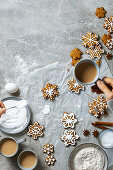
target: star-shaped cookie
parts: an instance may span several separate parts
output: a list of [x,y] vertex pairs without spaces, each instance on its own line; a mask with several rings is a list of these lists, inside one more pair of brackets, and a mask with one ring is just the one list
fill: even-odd
[[104,51],[101,47],[100,44],[99,46],[95,46],[95,48],[93,49],[89,49],[88,48],[87,53],[90,54],[90,58],[92,59],[97,58],[97,59],[101,59],[101,54],[105,52]]
[[106,13],[105,9],[102,7],[98,8],[97,7],[95,14],[98,18],[104,18]]
[[55,157],[53,156],[55,155],[47,155],[46,160],[45,161],[48,166],[54,165],[56,161]]
[[79,90],[84,90],[84,86],[76,82],[74,78],[72,78],[72,79],[67,81],[68,86],[68,90],[71,92],[79,93],[81,91]]
[[112,18],[106,17],[104,21],[105,22],[103,26],[106,30],[107,28],[107,30],[109,33],[109,34],[113,32],[113,16],[110,17]]
[[63,141],[64,141],[64,145],[66,146],[71,145],[75,145],[76,144],[76,140],[80,138],[79,137],[78,134],[77,136],[74,130],[69,130],[71,131],[65,130],[64,129],[63,136],[62,135],[60,139]]
[[76,119],[74,113],[70,113],[64,112],[63,117],[62,119],[61,117],[61,121],[65,129],[66,128],[72,128],[73,129],[75,125],[75,123],[79,122],[78,121],[77,117]]
[[47,144],[43,146],[43,152],[49,155],[50,154],[54,152],[54,146],[48,143]]
[[105,109],[109,108],[108,107],[106,98],[103,97],[103,95],[99,95],[98,98],[93,99],[92,102],[88,103],[88,105],[90,108],[88,112],[98,118],[99,118],[105,113]]
[[32,136],[33,139],[37,139],[38,137],[43,136],[43,134],[42,130],[45,128],[38,123],[40,122],[35,121],[34,124],[29,126],[28,128],[29,130],[27,134],[28,136]]
[[48,100],[53,101],[55,98],[56,97],[59,95],[58,88],[58,86],[57,85],[53,85],[49,83],[47,83],[46,86],[41,89],[41,90],[43,93],[44,100],[45,99],[50,99]]
[[99,45],[99,41],[98,40],[99,36],[96,34],[94,34],[90,32],[88,32],[87,35],[84,35],[82,36],[83,44],[86,48],[87,47],[92,48],[90,49],[94,48],[95,45]]

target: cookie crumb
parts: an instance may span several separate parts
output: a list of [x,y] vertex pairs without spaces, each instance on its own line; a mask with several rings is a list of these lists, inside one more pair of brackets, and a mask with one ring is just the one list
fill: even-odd
[[101,62],[102,64],[101,60],[99,60],[95,62],[98,64],[96,65],[100,66]]

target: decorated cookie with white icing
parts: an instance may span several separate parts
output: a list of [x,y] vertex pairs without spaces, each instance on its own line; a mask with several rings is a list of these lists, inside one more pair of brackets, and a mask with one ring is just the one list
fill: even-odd
[[55,155],[47,155],[46,160],[45,161],[48,166],[54,165],[56,161],[55,157],[53,156]]
[[113,32],[113,16],[110,17],[112,18],[106,17],[105,18],[104,22],[105,22],[103,26],[108,32],[109,34]]
[[98,98],[93,99],[92,102],[88,103],[88,105],[90,108],[88,112],[98,118],[99,118],[105,113],[105,109],[109,108],[108,107],[106,98],[103,97],[103,95],[99,95]]
[[64,112],[63,117],[62,119],[61,117],[61,121],[65,129],[66,128],[72,128],[73,129],[75,125],[75,123],[79,122],[78,121],[77,117],[76,119],[74,113],[70,113]]
[[43,146],[43,152],[49,155],[50,154],[54,152],[54,146],[48,143],[47,144]]
[[76,144],[76,140],[80,138],[79,137],[78,134],[77,136],[74,130],[64,130],[63,135],[63,137],[62,135],[60,139],[63,141],[64,141],[64,145],[66,146],[71,145],[75,145]]
[[98,40],[99,36],[96,34],[94,34],[90,32],[88,32],[87,35],[84,35],[82,36],[83,44],[86,48],[87,47],[92,48],[90,49],[94,48],[95,45],[99,45],[99,41]]
[[42,130],[45,128],[38,123],[40,122],[35,121],[34,124],[29,126],[28,128],[29,130],[27,134],[28,136],[32,136],[33,139],[37,139],[38,137],[43,136],[43,134]]
[[101,54],[105,52],[104,51],[101,47],[100,44],[99,46],[95,46],[95,48],[93,49],[89,49],[88,48],[87,53],[90,54],[90,58],[92,59],[97,58],[97,59],[101,59]]
[[43,93],[44,100],[45,99],[50,99],[48,100],[53,101],[55,98],[56,97],[59,95],[58,88],[58,86],[57,85],[53,85],[49,83],[47,83],[46,86],[41,89],[41,90]]
[[68,86],[68,90],[71,92],[79,93],[81,91],[79,90],[84,90],[84,86],[76,82],[74,78],[72,78],[72,79],[67,81]]

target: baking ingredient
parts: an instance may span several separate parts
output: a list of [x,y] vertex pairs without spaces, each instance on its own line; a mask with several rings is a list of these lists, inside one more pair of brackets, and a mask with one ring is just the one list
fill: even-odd
[[20,165],[25,168],[32,168],[36,163],[36,157],[34,153],[30,151],[26,151],[22,153],[20,157]]
[[113,147],[113,130],[109,129],[102,131],[99,136],[99,141],[101,145],[102,146],[106,148],[110,148]]
[[84,148],[79,151],[78,152],[75,156],[74,161],[74,170],[103,170],[105,162],[104,157],[104,156],[101,151],[97,148],[89,146],[89,147]]
[[13,83],[9,83],[5,85],[5,88],[6,92],[10,93],[14,93],[18,91],[18,87],[17,84]]
[[7,108],[13,107],[13,106],[17,105],[19,101],[13,100],[8,100],[3,102],[6,108],[6,113],[1,116],[0,120],[0,124],[6,128],[19,128],[25,125],[27,121],[27,111],[25,107],[20,109],[19,109],[15,107],[7,110]]
[[9,138],[8,138],[4,140],[3,141],[0,146],[0,152],[5,155],[7,156],[14,155],[12,154],[16,153],[17,149],[17,145],[15,141],[13,139]]
[[19,109],[21,109],[27,106],[27,101],[25,100],[21,100],[17,102],[16,105],[11,107],[7,108],[7,110],[12,108],[16,108],[15,107]]
[[49,114],[49,113],[51,109],[49,105],[45,105],[44,110],[43,108],[43,112],[45,115]]

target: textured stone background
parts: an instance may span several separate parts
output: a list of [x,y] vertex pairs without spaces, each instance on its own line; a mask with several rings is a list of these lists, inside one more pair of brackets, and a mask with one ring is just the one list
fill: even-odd
[[[103,34],[108,32],[102,27],[103,23],[103,19],[98,19],[94,14],[97,7],[103,6],[107,12],[107,16],[113,15],[113,9],[112,0],[75,0],[42,0],[0,0],[0,92],[1,98],[8,96],[4,91],[4,85],[8,82],[18,82],[20,76],[23,76],[27,73],[46,65],[57,61],[61,63],[66,62],[70,60],[69,53],[70,55],[70,50],[76,47],[80,48],[84,53],[86,50],[81,44],[81,35],[85,34],[88,30],[98,34],[99,34],[101,38]],[[28,146],[32,148],[35,146],[38,154],[40,158],[39,164],[39,168],[35,168],[38,170],[45,170],[52,169],[51,167],[47,167],[44,162],[45,156],[46,155],[42,155],[42,148],[38,140],[37,143],[30,138],[29,137],[25,145],[24,143],[21,148],[26,148]],[[0,169],[5,170],[18,170],[16,163],[16,158],[10,159],[6,159],[0,156]],[[112,64],[113,64],[113,60],[109,61],[109,66],[112,73],[113,69]],[[21,136],[26,136],[26,131],[14,137],[21,138]],[[24,92],[20,93],[20,97],[24,97]],[[112,162],[112,157],[109,157],[110,165]],[[105,46],[104,48],[108,53],[108,50]],[[65,169],[67,170],[67,164],[65,164]],[[1,137],[6,135],[1,133]],[[57,169],[53,168],[56,170],[62,170],[61,168]],[[111,155],[113,150],[110,150]],[[21,89],[25,87],[20,87]]]

